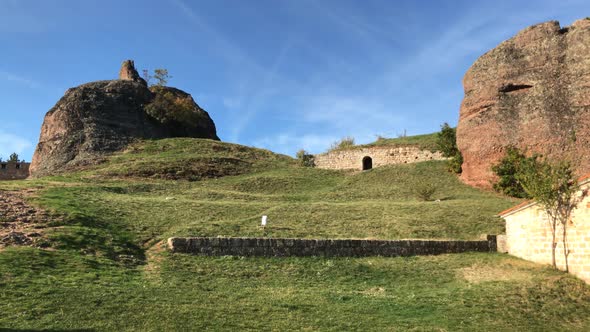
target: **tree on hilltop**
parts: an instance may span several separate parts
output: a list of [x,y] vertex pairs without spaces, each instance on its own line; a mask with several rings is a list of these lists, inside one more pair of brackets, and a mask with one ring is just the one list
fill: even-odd
[[8,162],[12,162],[17,163],[20,161],[19,158],[18,154],[16,153],[12,153],[9,158],[8,161]]
[[[152,75],[148,69],[143,69],[142,72],[143,77],[146,82],[147,82],[148,86],[165,86],[172,77],[173,76],[170,76],[167,69],[161,68],[157,68],[156,70],[155,68],[153,75]],[[153,80],[154,81],[156,82],[152,84]]]

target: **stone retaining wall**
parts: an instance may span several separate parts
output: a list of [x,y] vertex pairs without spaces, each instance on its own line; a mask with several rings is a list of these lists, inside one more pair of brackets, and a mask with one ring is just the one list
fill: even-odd
[[25,179],[29,177],[29,167],[30,163],[1,162],[0,163],[0,180],[14,180]]
[[314,162],[316,167],[324,169],[346,169],[363,170],[363,159],[367,157],[371,158],[372,163],[372,167],[377,167],[387,165],[419,162],[431,160],[442,160],[446,159],[441,152],[433,152],[426,150],[422,150],[415,146],[399,147],[376,146],[356,149],[338,150],[322,154],[316,155]]
[[187,253],[212,256],[226,256],[224,255],[279,257],[294,256],[325,256],[348,257],[380,256],[393,257],[399,256],[432,255],[468,252],[496,252],[496,235],[488,235],[487,240],[473,241],[433,240],[362,240],[340,239],[336,240],[328,239],[252,238],[226,238],[210,237],[168,238],[168,249],[175,253]]

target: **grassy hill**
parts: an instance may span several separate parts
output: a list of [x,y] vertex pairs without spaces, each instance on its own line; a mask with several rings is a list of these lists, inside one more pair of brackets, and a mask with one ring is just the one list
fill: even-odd
[[385,138],[379,139],[374,142],[366,145],[369,146],[404,146],[413,145],[417,146],[422,149],[426,150],[437,151],[437,138],[438,133],[433,133],[429,134],[409,136],[394,138]]
[[438,150],[437,143],[438,133],[432,133],[430,134],[426,134],[400,137],[396,138],[379,138],[374,142],[366,144],[354,145],[351,146],[337,147],[336,150],[341,150],[358,149],[368,147],[382,146],[393,147],[398,147],[415,146],[423,150],[436,151]]
[[[167,254],[160,242],[171,236],[253,236],[327,238],[443,238],[474,239],[503,231],[503,223],[495,214],[516,201],[465,186],[446,170],[443,161],[384,167],[357,174],[299,167],[293,159],[263,150],[194,138],[139,142],[92,169],[65,175],[33,180],[0,183],[0,190],[38,189],[31,203],[66,217],[43,226],[44,248],[10,247],[0,251],[0,328],[40,329],[159,330],[205,329],[220,330],[251,329],[364,330],[411,329],[423,330],[550,329],[583,330],[590,328],[590,288],[572,276],[501,254],[468,254],[402,258],[287,258],[202,257]],[[435,201],[424,202],[416,198],[415,189],[426,182],[436,186]],[[258,227],[261,215],[269,215],[269,225],[264,231]]]

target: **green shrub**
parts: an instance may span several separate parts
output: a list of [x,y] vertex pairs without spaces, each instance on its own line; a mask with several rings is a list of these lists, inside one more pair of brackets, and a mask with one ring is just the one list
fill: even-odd
[[523,163],[535,161],[537,159],[537,155],[533,155],[532,157],[526,157],[525,154],[514,147],[508,147],[505,156],[501,159],[499,163],[492,166],[492,170],[498,177],[498,181],[492,185],[496,191],[506,195],[519,198],[530,198],[519,180],[519,177],[523,171],[522,168]]
[[458,174],[462,172],[462,167],[463,159],[462,155],[457,146],[456,141],[456,128],[452,128],[448,123],[444,123],[441,127],[441,131],[437,135],[437,140],[436,144],[438,150],[442,152],[443,156],[450,158],[448,162],[448,170]]
[[462,173],[462,167],[463,159],[462,155],[459,151],[458,154],[449,159],[447,166],[447,170],[450,172],[458,174]]
[[332,143],[332,144],[329,149],[329,151],[344,149],[355,146],[355,141],[353,137],[347,136],[336,142]]
[[300,166],[307,167],[313,167],[315,166],[314,159],[315,159],[314,155],[310,154],[306,151],[302,149],[296,153],[296,157],[300,165]]
[[460,153],[459,152],[456,142],[456,129],[451,127],[450,127],[448,123],[444,123],[441,127],[441,131],[437,135],[437,144],[438,150],[442,152],[445,157],[453,157]]
[[170,134],[174,137],[191,137],[197,132],[202,131],[203,124],[209,121],[203,111],[195,104],[190,95],[178,92],[162,87],[154,86],[151,89],[155,96],[151,102],[144,107],[146,113],[158,122],[164,125],[170,130]]
[[435,193],[437,189],[436,186],[430,183],[426,183],[421,185],[420,185],[415,188],[415,193],[418,199],[422,200],[423,201],[431,201],[432,197]]

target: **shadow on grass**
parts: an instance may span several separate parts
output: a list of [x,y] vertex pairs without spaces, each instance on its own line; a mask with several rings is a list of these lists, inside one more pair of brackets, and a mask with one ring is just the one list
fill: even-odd
[[52,228],[47,233],[52,247],[63,250],[77,250],[84,254],[100,255],[127,265],[137,265],[145,262],[145,254],[134,235],[128,229],[121,212],[117,212],[109,205],[109,201],[102,199],[104,192],[112,192],[111,188],[106,190],[102,187],[67,187],[63,188],[52,188],[43,193],[38,200],[42,205],[56,212],[65,216],[62,221],[51,223]]

